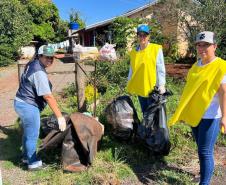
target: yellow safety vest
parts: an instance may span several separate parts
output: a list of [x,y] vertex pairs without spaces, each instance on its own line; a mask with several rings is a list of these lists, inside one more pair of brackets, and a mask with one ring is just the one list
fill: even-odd
[[226,73],[226,61],[220,58],[216,58],[215,60],[205,65],[201,66],[197,66],[197,61],[189,71],[186,84],[183,91],[179,104],[174,114],[170,120],[168,124],[170,126],[174,125],[178,121],[183,121],[193,127],[197,126],[202,118],[202,117],[209,106],[214,96],[217,92],[220,86],[221,82],[223,78]]
[[156,85],[156,62],[159,50],[163,46],[151,43],[143,50],[137,51],[134,48],[130,53],[130,63],[132,71],[132,75],[127,85],[127,91],[132,94],[138,95],[144,97],[148,97],[149,93],[153,90],[155,85]]

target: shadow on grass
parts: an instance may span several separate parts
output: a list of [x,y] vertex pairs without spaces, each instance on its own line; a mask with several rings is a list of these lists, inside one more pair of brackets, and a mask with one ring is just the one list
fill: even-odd
[[0,126],[0,135],[1,133],[0,142],[0,160],[3,161],[8,161],[12,162],[15,166],[20,166],[21,168],[22,164],[20,163],[21,149],[20,151],[21,141],[21,130],[19,126],[18,125],[14,126],[6,127]]
[[163,159],[157,158],[159,157],[154,157],[155,159],[154,161],[153,159],[147,162],[148,164],[142,164],[130,166],[133,168],[134,172],[137,176],[140,182],[141,182],[144,184],[148,184],[152,182],[157,183],[157,182],[161,184],[162,183],[173,184],[173,185],[177,184],[178,185],[189,184],[189,182],[186,182],[186,181],[183,176],[185,175],[187,176],[194,177],[193,174],[192,174],[181,169],[177,167],[168,166],[167,162],[162,158]]
[[132,142],[127,142],[115,139],[111,134],[107,133],[106,139],[103,139],[100,151],[111,150],[114,161],[122,162],[128,165],[132,170],[142,184],[163,184],[165,183],[175,185],[182,185],[191,184],[190,179],[194,178],[194,174],[188,172],[181,169],[175,165],[171,165],[167,163],[165,157],[157,155],[152,153],[147,149],[140,143]]
[[[186,182],[185,176],[193,178],[193,175],[179,168],[172,166],[168,165],[164,157],[155,156],[144,148],[141,144],[134,142],[127,142],[119,141],[113,138],[108,127],[106,127],[106,134],[103,139],[100,150],[103,151],[110,150],[113,160],[117,162],[122,162],[129,166],[137,177],[141,183],[146,184],[165,184],[164,183],[177,185],[190,184]],[[0,137],[0,160],[12,162],[15,166],[18,166],[23,169],[27,169],[20,162],[20,158],[21,152],[20,148],[21,144],[21,136],[22,130],[17,126],[13,127],[0,127],[0,132],[3,137]],[[50,165],[52,169],[60,169],[61,147],[50,150],[41,152],[40,155],[42,159],[46,164]]]
[[[18,124],[16,126],[6,127],[0,126],[0,161],[8,161],[12,163],[16,166],[22,168],[20,169],[26,170],[27,166],[22,163],[21,160],[21,146],[22,130]],[[59,148],[55,148],[57,149],[45,151],[46,150],[44,150],[39,153],[38,152],[39,157],[43,160],[45,164],[51,165],[54,168],[59,168],[60,158],[61,154],[60,156],[61,149]]]

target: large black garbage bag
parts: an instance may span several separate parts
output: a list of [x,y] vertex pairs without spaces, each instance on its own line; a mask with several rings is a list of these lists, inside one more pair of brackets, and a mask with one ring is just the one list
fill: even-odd
[[73,128],[74,127],[70,127],[63,141],[61,154],[62,158],[62,166],[65,172],[66,171],[73,172],[77,172],[86,170],[87,166],[86,168],[87,164],[88,164],[86,159],[88,154],[83,152],[83,147],[79,141],[77,134]]
[[[41,120],[40,130],[40,134],[39,138],[42,139],[46,137],[52,130],[59,131],[59,128],[57,119],[55,115],[53,114],[52,114],[47,117],[43,117]],[[68,122],[69,119],[69,115],[68,114],[63,112],[62,114],[67,122]]]
[[167,96],[171,95],[172,93],[168,91],[164,94],[162,95],[156,90],[154,90],[150,96],[153,100],[153,102],[147,109],[144,114],[144,117],[142,122],[139,126],[138,124],[137,135],[139,139],[141,139],[147,148],[154,153],[160,155],[168,155],[170,151],[171,144],[169,138],[169,131],[167,126],[167,122],[166,107],[165,105]]
[[[54,149],[59,148],[61,149],[61,153],[62,167],[64,171],[73,172],[78,172],[83,171],[87,169],[87,167],[91,165],[97,152],[98,146],[101,139],[104,133],[104,126],[98,121],[94,118],[81,113],[74,113],[69,116],[65,114],[65,118],[67,122],[67,126],[65,131],[61,132],[56,125],[58,120],[52,116],[48,117],[47,119],[43,121],[42,126],[46,131],[50,130],[49,131],[42,141],[42,142],[39,148],[39,152],[43,150]],[[48,129],[45,128],[48,127]]]
[[99,143],[104,133],[104,128],[102,124],[94,118],[83,114],[81,113],[74,113],[70,116],[70,120],[72,125],[64,139],[62,147],[62,166],[64,171],[74,172],[78,172],[83,171],[89,166],[91,165],[97,152],[98,146]]
[[127,141],[130,140],[133,134],[136,133],[137,127],[139,123],[139,121],[136,110],[130,97],[125,95],[126,96],[122,96],[118,97],[111,102],[106,108],[105,113],[108,123],[112,125],[113,131],[112,129],[112,134],[118,139]]
[[61,147],[63,141],[65,136],[66,136],[68,130],[71,126],[69,122],[70,119],[68,114],[66,113],[62,113],[66,121],[67,125],[67,126],[64,132],[60,132],[56,116],[53,114],[47,117],[45,117],[41,119],[40,134],[39,138],[42,139],[41,145],[39,147],[39,151],[43,150],[44,149],[51,149]]

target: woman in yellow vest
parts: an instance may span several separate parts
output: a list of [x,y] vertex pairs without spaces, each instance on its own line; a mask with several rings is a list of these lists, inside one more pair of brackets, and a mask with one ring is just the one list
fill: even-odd
[[147,97],[154,88],[156,85],[162,95],[165,91],[165,70],[164,59],[162,50],[162,46],[154,43],[149,43],[150,35],[150,27],[144,24],[137,27],[137,37],[139,45],[130,52],[130,69],[128,77],[127,91],[132,94],[137,95],[140,103],[143,114],[147,108],[151,103],[151,99]]
[[188,72],[187,81],[182,94],[178,107],[169,122],[169,127],[179,121],[183,121],[191,126],[193,134],[197,144],[200,164],[200,185],[209,185],[214,169],[214,148],[220,128],[226,134],[226,61],[215,56],[215,51],[217,46],[214,32],[205,31],[200,33],[196,37],[196,47],[199,58],[197,62],[192,67]]

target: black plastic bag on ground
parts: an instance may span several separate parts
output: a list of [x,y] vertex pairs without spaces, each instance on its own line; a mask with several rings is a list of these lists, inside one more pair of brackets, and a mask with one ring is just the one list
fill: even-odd
[[104,126],[98,121],[94,118],[81,113],[74,113],[70,115],[64,115],[67,123],[66,129],[62,132],[58,129],[56,117],[53,115],[43,120],[42,125],[46,132],[50,130],[47,134],[42,141],[41,145],[39,147],[39,152],[43,152],[45,150],[46,154],[48,149],[61,149],[61,157],[62,167],[64,171],[71,172],[79,172],[83,171],[87,169],[87,167],[91,165],[97,152],[98,146],[104,133]]
[[73,113],[70,117],[70,121],[72,126],[69,128],[67,134],[64,139],[62,147],[62,166],[64,171],[71,172],[80,172],[86,170],[92,163],[94,159],[97,152],[98,146],[104,133],[104,128],[102,124],[94,118],[81,113]]
[[126,96],[120,96],[115,99],[106,107],[105,112],[106,117],[109,124],[112,125],[113,130],[112,133],[116,138],[121,139],[126,141],[130,140],[133,134],[136,133],[137,127],[139,123],[139,121],[136,110],[130,97],[125,95]]
[[156,90],[155,90],[150,94],[150,98],[154,99],[153,100],[153,103],[148,107],[144,114],[144,117],[142,122],[141,125],[138,125],[137,133],[137,137],[142,140],[147,148],[154,153],[158,155],[168,155],[170,151],[171,144],[169,138],[169,131],[167,126],[167,122],[166,107],[165,105],[167,96],[172,95],[172,93],[168,91],[162,95]]
[[61,147],[61,145],[69,127],[70,127],[70,124],[68,123],[69,119],[69,115],[66,113],[62,113],[66,121],[67,125],[66,130],[63,132],[60,131],[59,128],[57,119],[55,115],[53,114],[48,117],[45,117],[41,119],[40,134],[39,138],[42,139],[42,142],[40,146],[39,145],[39,150],[54,148]]
[[[59,128],[57,119],[55,115],[53,114],[50,115],[50,116],[42,118],[41,121],[40,130],[40,134],[39,138],[43,139],[44,138],[49,134],[52,130],[59,131]],[[69,115],[68,114],[63,112],[62,114],[67,121],[69,119]]]

